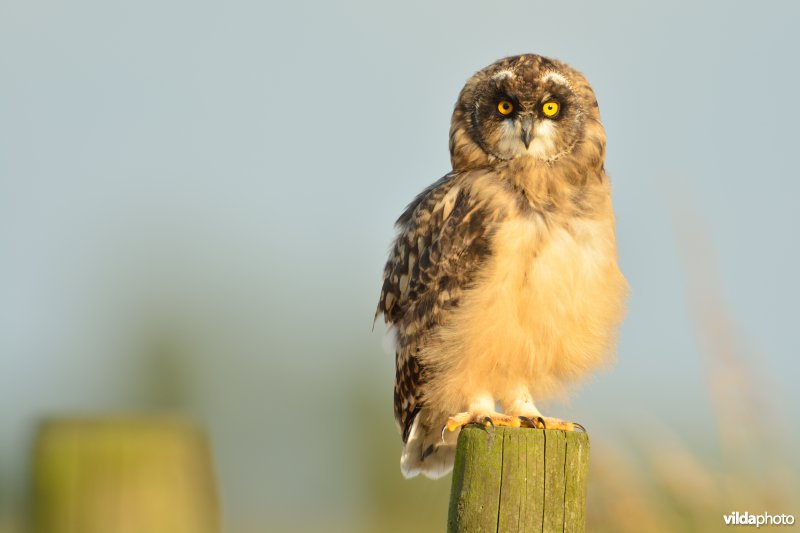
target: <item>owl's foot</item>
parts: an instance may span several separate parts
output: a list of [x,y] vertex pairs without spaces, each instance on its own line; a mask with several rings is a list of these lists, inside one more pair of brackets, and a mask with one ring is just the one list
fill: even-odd
[[551,429],[569,431],[579,431],[586,432],[585,428],[579,423],[564,421],[556,418],[537,416],[532,417],[520,416],[518,418],[520,419],[524,427],[527,427],[541,429]]
[[448,418],[445,428],[449,431],[453,431],[468,424],[478,424],[490,427],[521,427],[521,418],[494,412],[486,413],[462,412]]

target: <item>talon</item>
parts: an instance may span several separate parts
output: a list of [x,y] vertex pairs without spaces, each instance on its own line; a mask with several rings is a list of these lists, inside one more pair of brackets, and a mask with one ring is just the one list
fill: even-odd
[[546,427],[543,418],[539,416],[531,417],[523,416],[519,416],[518,419],[527,423],[527,427],[538,429],[545,429]]
[[536,417],[538,421],[541,425],[541,429],[547,429],[547,425],[544,418],[544,417],[539,416],[541,417]]
[[445,443],[445,431],[449,430],[448,429],[448,424],[444,424],[441,431],[441,439],[442,443]]
[[468,424],[476,424],[485,427],[490,427],[493,429],[497,427],[520,427],[520,420],[518,417],[506,415],[499,413],[492,413],[488,415],[481,413],[462,412],[448,418],[445,427],[448,431],[453,431]]
[[585,433],[586,429],[580,424],[566,421],[555,418],[541,417],[540,420],[544,429],[549,429],[565,431],[581,431]]
[[531,428],[537,428],[536,422],[530,418],[525,416],[520,416],[518,417],[522,422],[526,422]]

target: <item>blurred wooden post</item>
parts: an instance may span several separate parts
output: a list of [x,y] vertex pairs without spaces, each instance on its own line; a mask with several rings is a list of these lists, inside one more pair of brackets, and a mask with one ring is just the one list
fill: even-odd
[[179,419],[167,417],[125,417],[121,418],[71,418],[46,421],[40,427],[34,451],[33,492],[33,513],[34,531],[38,533],[218,533],[220,528],[217,498],[207,438],[202,430]]
[[482,532],[585,532],[586,489],[589,458],[589,441],[586,433],[520,428],[505,428],[487,429],[477,426],[469,426],[462,429],[458,442],[452,481],[447,531],[451,533]]

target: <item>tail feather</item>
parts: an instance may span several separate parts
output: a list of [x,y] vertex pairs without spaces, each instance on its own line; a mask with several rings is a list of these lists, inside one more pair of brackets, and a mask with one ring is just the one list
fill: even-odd
[[432,479],[437,479],[447,474],[452,470],[455,456],[455,450],[458,432],[442,431],[447,418],[442,418],[441,424],[431,424],[423,411],[416,416],[411,428],[401,456],[401,470],[404,477],[409,478],[414,477],[421,473]]

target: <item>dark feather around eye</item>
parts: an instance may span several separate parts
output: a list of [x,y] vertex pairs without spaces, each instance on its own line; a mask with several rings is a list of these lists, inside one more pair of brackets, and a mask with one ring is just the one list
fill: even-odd
[[[503,93],[498,93],[493,100],[494,114],[499,117],[505,119],[513,117],[518,111],[519,107],[517,101]],[[510,106],[510,111],[506,112],[501,111],[500,107],[503,102],[507,102]]]

